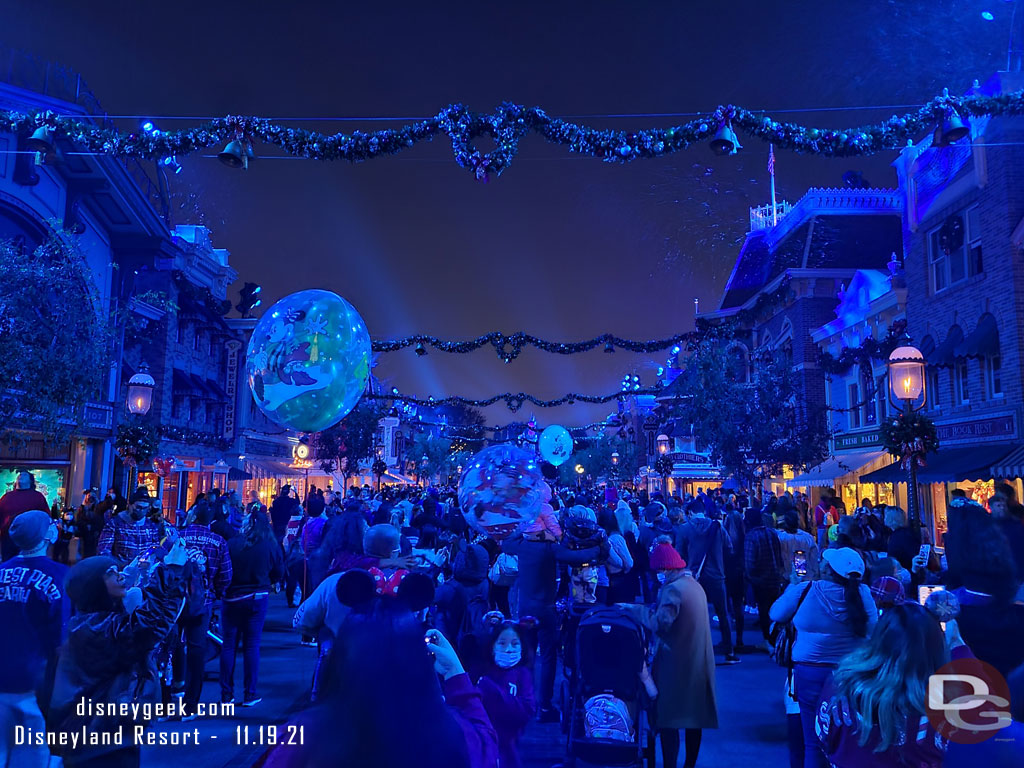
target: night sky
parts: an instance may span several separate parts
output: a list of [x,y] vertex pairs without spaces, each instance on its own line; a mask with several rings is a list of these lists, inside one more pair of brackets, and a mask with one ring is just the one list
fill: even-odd
[[[259,115],[284,118],[425,117],[456,100],[486,112],[504,99],[541,107],[556,116],[707,112],[721,102],[771,110],[922,103],[946,87],[956,93],[1004,66],[1011,5],[1002,0],[703,2],[318,2],[30,3],[2,0],[0,42],[78,70],[110,114],[148,116],[165,130],[193,124],[167,116]],[[232,171],[211,158],[190,157],[173,181],[176,222],[206,224],[243,278],[264,285],[264,306],[292,291],[316,287],[334,290],[358,307],[374,338],[420,333],[463,339],[491,331],[523,331],[558,340],[576,340],[607,332],[635,338],[657,338],[692,328],[695,297],[704,309],[715,308],[745,232],[749,206],[768,202],[767,146],[751,138],[739,155],[720,159],[700,145],[666,159],[607,165],[528,136],[505,174],[484,186],[454,163],[447,139],[360,165],[268,158],[277,148],[256,146],[261,158],[248,172]],[[393,353],[381,357],[375,373],[410,394],[486,396],[509,389],[553,398],[571,390],[588,393],[616,392],[622,375],[648,359],[622,352],[560,357],[529,350],[507,366],[488,348],[469,355]],[[860,169],[875,187],[896,186],[889,158],[824,160],[777,152],[778,196],[794,202],[808,186],[840,186],[843,171]],[[809,124],[835,127],[883,119],[893,109],[779,115]],[[540,423],[583,424],[615,410],[614,404],[536,411]],[[627,129],[673,124],[690,118],[587,117],[590,124]],[[282,121],[330,132],[391,126],[393,122]],[[530,416],[495,405],[486,415],[492,425]],[[655,372],[647,367],[642,382],[652,384]]]

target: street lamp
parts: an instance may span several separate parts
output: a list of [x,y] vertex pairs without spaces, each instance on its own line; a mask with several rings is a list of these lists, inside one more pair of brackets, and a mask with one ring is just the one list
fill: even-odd
[[664,434],[657,435],[656,441],[657,449],[659,454],[663,455],[667,454],[669,447],[669,437]]
[[619,453],[616,451],[611,454],[611,461],[613,466],[617,466],[619,462],[620,457]]
[[[920,350],[910,344],[910,337],[905,337],[903,346],[897,347],[890,355],[887,362],[889,381],[889,400],[907,416],[922,409],[926,402],[926,393],[925,360]],[[919,513],[916,462],[912,460],[907,462],[909,475],[908,492],[908,518],[911,524],[919,523]]]
[[133,414],[144,415],[151,410],[153,394],[156,383],[154,379],[148,372],[148,367],[144,361],[140,366],[139,371],[131,377],[128,383],[126,403],[128,411]]

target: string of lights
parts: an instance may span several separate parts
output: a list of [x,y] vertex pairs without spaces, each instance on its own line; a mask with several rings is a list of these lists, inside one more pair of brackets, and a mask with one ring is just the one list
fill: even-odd
[[[945,92],[920,107],[877,123],[842,129],[825,129],[777,120],[766,113],[728,105],[670,128],[650,128],[631,131],[597,128],[550,116],[542,109],[504,102],[491,113],[472,112],[463,104],[448,105],[435,116],[394,129],[328,134],[282,125],[264,117],[228,116],[193,127],[169,132],[148,128],[128,133],[50,111],[28,114],[0,111],[0,130],[28,136],[26,147],[45,158],[54,154],[56,138],[63,137],[89,152],[177,163],[178,158],[228,141],[218,158],[234,167],[246,167],[255,158],[254,141],[277,146],[289,155],[310,159],[358,162],[395,154],[443,134],[449,138],[456,163],[482,181],[505,170],[518,153],[520,140],[530,131],[575,153],[609,162],[625,163],[638,158],[662,157],[685,149],[696,142],[707,142],[717,155],[735,154],[741,147],[736,130],[787,150],[824,156],[857,156],[898,149],[927,130],[935,129],[935,144],[941,147],[970,135],[965,122],[970,117],[1024,114],[1024,91],[985,96],[975,88],[967,96],[952,96]],[[484,153],[473,144],[481,135],[493,138],[496,148]]]
[[[417,421],[418,426],[439,427],[445,435],[454,439],[471,440],[479,440],[484,432],[498,433],[507,431],[532,430],[539,434],[545,428],[528,422],[513,422],[500,426],[493,426],[458,424],[454,425],[443,422],[425,421]],[[588,431],[607,428],[616,429],[624,425],[621,421],[607,420],[574,427],[565,427],[571,432]],[[473,434],[451,434],[447,431],[452,429],[465,430]]]
[[524,392],[514,393],[507,392],[480,399],[452,396],[441,398],[430,397],[424,398],[394,393],[387,394],[373,393],[364,393],[363,398],[369,400],[401,402],[421,407],[461,406],[479,408],[488,407],[502,401],[510,411],[517,412],[528,402],[538,407],[547,408],[578,403],[603,404],[630,396],[656,395],[664,393],[662,387],[649,387],[627,392],[621,391],[604,395],[589,395],[578,393],[569,393],[558,398],[545,400]]

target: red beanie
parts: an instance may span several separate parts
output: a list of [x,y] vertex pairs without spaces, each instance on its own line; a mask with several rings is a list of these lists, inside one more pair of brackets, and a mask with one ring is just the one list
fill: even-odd
[[651,570],[673,570],[685,568],[686,564],[674,547],[669,542],[662,542],[654,547],[650,553],[649,564]]

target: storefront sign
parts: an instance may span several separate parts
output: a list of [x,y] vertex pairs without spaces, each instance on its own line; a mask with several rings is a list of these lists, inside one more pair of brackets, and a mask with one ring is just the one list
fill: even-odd
[[674,458],[679,461],[689,464],[710,464],[710,458],[705,455],[684,452],[684,453],[675,454]]
[[881,440],[880,431],[876,430],[870,432],[866,432],[846,434],[835,434],[835,446],[836,450],[840,450],[864,447],[881,445]]
[[236,391],[238,375],[238,359],[241,342],[233,339],[226,342],[226,377],[225,392],[227,396],[224,412],[224,426],[223,437],[229,440],[234,437],[235,429],[236,401]]
[[199,459],[180,458],[176,458],[173,470],[179,472],[187,472],[200,471],[201,464]]
[[1015,437],[1016,433],[1015,420],[1013,414],[1003,416],[948,424],[936,424],[937,435],[940,443],[951,441],[961,441],[992,438]]

